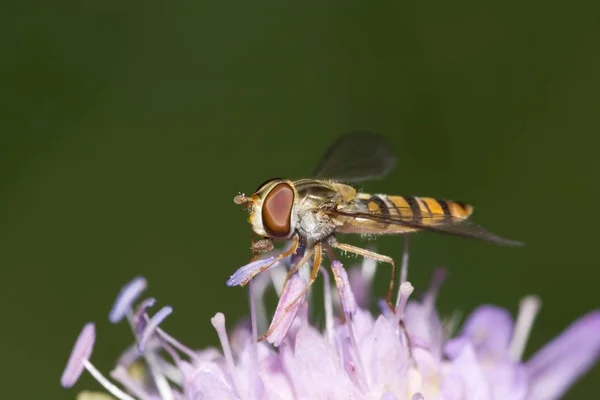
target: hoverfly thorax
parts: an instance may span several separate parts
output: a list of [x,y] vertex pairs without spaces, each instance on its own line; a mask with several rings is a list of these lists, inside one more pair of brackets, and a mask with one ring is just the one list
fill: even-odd
[[249,210],[250,214],[249,220],[255,233],[259,235],[275,239],[287,239],[291,237],[295,229],[294,207],[297,194],[293,184],[288,180],[277,178],[264,182],[250,198],[242,194],[238,195],[233,201]]

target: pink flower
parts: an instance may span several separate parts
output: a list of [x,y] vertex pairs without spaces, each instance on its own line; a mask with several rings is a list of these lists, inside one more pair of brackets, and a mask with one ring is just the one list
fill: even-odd
[[[110,375],[122,388],[117,387],[95,369],[90,360],[95,337],[94,324],[88,323],[84,328],[61,379],[64,387],[73,386],[85,368],[113,395],[120,399],[314,399],[451,400],[474,399],[547,400],[560,398],[573,383],[594,365],[600,355],[600,311],[594,311],[582,317],[527,361],[521,357],[541,302],[535,297],[527,296],[522,301],[515,321],[506,309],[484,304],[471,314],[453,338],[435,310],[437,295],[443,278],[443,271],[437,271],[431,285],[420,300],[408,299],[414,288],[407,282],[401,284],[395,313],[382,307],[382,314],[374,315],[365,308],[369,302],[373,265],[366,260],[360,269],[348,275],[339,262],[332,265],[333,279],[323,268],[324,288],[324,329],[318,329],[308,317],[310,297],[305,294],[306,282],[300,275],[294,275],[280,294],[280,301],[264,341],[257,341],[257,330],[266,328],[262,295],[269,285],[280,282],[275,266],[250,280],[251,318],[239,324],[227,335],[225,316],[218,312],[211,321],[221,342],[221,351],[211,348],[198,351],[186,347],[160,328],[160,324],[173,310],[166,305],[151,316],[147,312],[154,304],[154,299],[147,299],[134,305],[146,286],[143,278],[137,278],[123,288],[110,314],[111,321],[115,323],[124,318],[131,324],[136,336],[136,344],[125,351]],[[264,262],[257,261],[235,273],[229,284],[242,283],[247,275],[264,266]]]

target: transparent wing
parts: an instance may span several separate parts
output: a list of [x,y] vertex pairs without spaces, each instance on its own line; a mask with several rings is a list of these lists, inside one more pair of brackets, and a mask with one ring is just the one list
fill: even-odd
[[382,178],[395,166],[397,160],[390,150],[390,146],[386,138],[378,134],[366,131],[355,131],[343,135],[330,145],[322,157],[313,173],[313,177],[329,179],[344,182],[357,182]]
[[444,214],[427,214],[414,218],[409,208],[404,209],[400,207],[395,210],[399,214],[389,215],[385,215],[375,211],[364,211],[330,210],[330,213],[356,219],[349,223],[353,225],[354,231],[359,232],[365,220],[375,222],[384,225],[398,225],[419,230],[429,231],[468,238],[484,240],[495,244],[507,246],[524,246],[522,242],[506,239],[496,235],[469,220]]

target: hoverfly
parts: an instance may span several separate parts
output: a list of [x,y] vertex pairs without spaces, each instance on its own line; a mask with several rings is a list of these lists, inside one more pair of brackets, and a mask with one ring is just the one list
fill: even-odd
[[[324,249],[331,259],[335,249],[391,264],[392,275],[386,300],[393,311],[392,299],[396,270],[395,262],[391,257],[348,244],[338,242],[335,234],[385,235],[429,231],[483,240],[500,245],[518,246],[522,243],[502,238],[469,221],[474,207],[461,202],[423,197],[362,193],[349,184],[383,178],[395,165],[397,160],[391,151],[387,140],[381,135],[364,131],[344,134],[326,150],[311,178],[292,180],[275,178],[262,183],[250,197],[240,193],[233,201],[249,210],[249,220],[254,234],[261,238],[252,243],[254,258],[274,248],[273,241],[292,241],[290,248],[280,254],[269,264],[255,272],[254,276],[289,256],[295,256],[287,276],[291,277],[299,268],[313,258],[310,279],[306,289],[316,280]],[[241,285],[245,284],[253,277],[249,277]]]

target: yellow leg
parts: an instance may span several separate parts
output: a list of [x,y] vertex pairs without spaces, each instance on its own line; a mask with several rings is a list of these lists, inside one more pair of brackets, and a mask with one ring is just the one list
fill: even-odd
[[314,247],[306,250],[304,255],[288,272],[284,281],[282,291],[284,290],[290,278],[307,262],[314,253],[317,248],[317,246],[321,246],[319,245],[318,245]]
[[340,250],[356,254],[362,256],[366,258],[370,258],[381,262],[385,262],[391,264],[391,277],[389,285],[388,293],[386,297],[386,302],[391,311],[395,313],[395,309],[394,305],[392,301],[393,292],[395,284],[395,263],[391,257],[379,254],[362,248],[347,244],[332,242],[334,243],[330,243],[331,246]]
[[[273,261],[266,265],[262,267],[241,283],[240,286],[244,286],[255,276],[274,265],[274,264],[291,255],[296,251],[299,245],[299,240],[298,236],[294,236],[292,246],[287,250],[278,255]],[[258,257],[258,255],[255,255],[251,262],[256,260]]]

